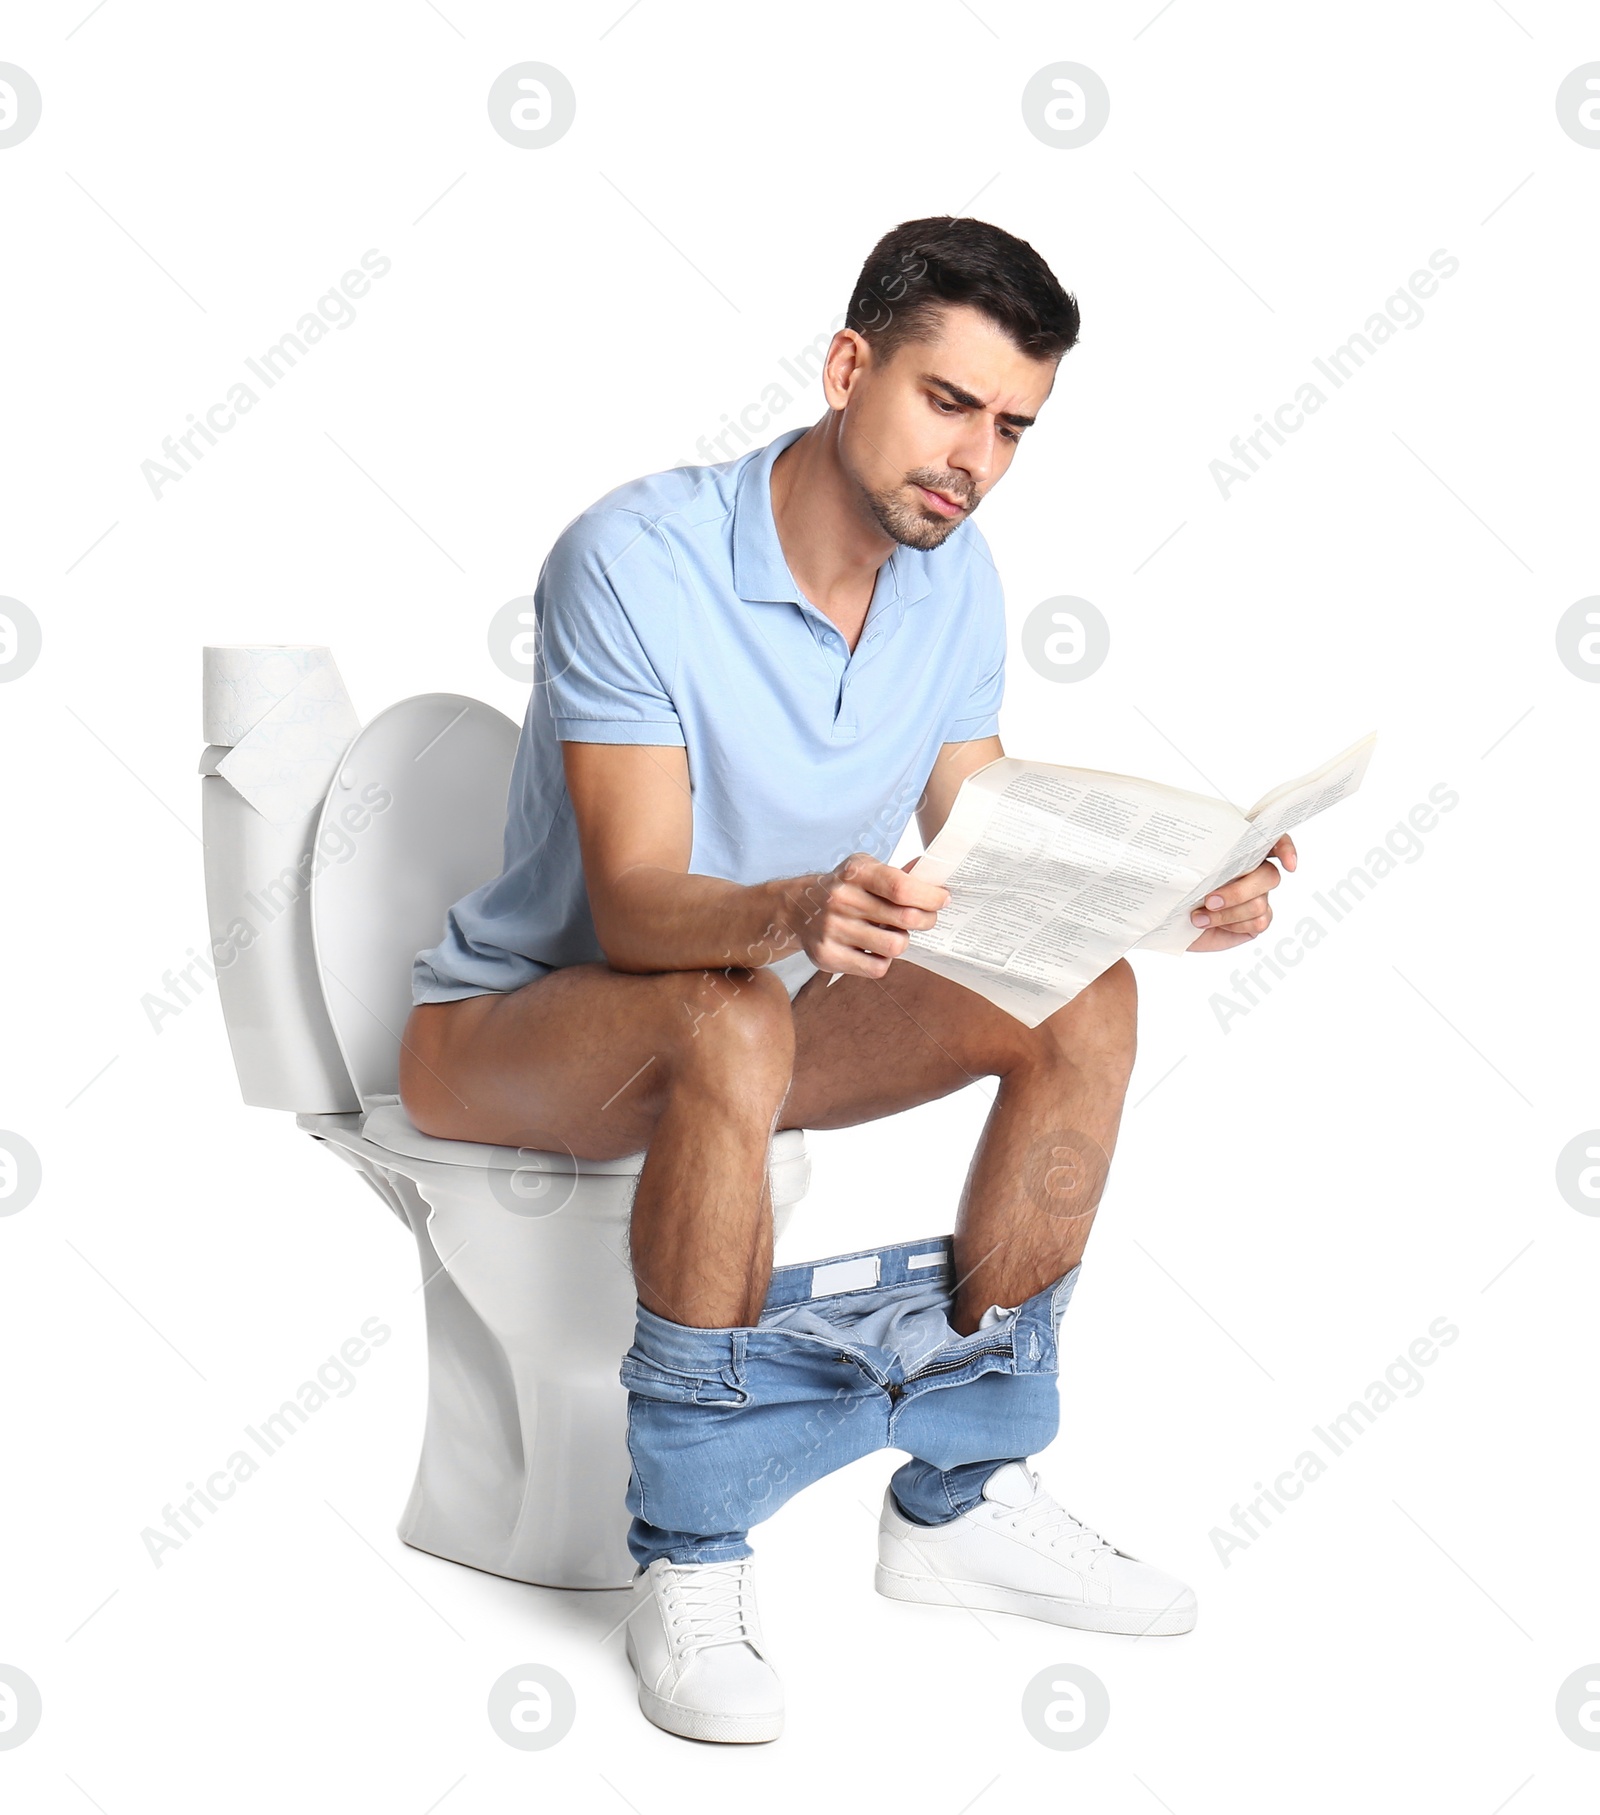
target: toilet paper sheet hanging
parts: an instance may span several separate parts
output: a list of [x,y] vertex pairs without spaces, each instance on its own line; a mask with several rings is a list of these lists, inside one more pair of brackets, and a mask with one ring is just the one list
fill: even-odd
[[288,826],[302,822],[324,798],[342,756],[361,726],[329,648],[321,646],[205,646],[203,653],[203,728],[207,745],[227,747],[215,768],[253,808],[271,823]]

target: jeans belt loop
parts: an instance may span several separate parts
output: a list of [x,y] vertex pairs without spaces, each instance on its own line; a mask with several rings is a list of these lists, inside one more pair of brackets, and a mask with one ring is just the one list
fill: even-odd
[[732,1333],[730,1347],[731,1351],[729,1363],[722,1371],[726,1383],[743,1389],[747,1378],[746,1361],[748,1334],[745,1329],[737,1329]]

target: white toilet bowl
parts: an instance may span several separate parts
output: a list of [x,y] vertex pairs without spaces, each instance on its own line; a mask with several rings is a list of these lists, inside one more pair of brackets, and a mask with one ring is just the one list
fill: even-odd
[[[627,1214],[642,1154],[603,1163],[568,1156],[434,1139],[416,1131],[397,1102],[377,1101],[362,1115],[300,1115],[296,1123],[355,1165],[415,1234],[423,1272],[429,1359],[429,1400],[421,1460],[398,1534],[416,1548],[516,1580],[575,1589],[625,1586],[635,1569],[626,1548],[626,1396],[618,1380],[619,1363],[633,1336],[635,1289],[627,1258]],[[772,1193],[779,1232],[808,1182],[804,1135],[795,1129],[777,1134],[772,1147]]]
[[[430,694],[406,700],[378,715],[350,744],[319,811],[302,823],[270,823],[216,771],[227,751],[211,745],[201,760],[208,909],[220,997],[246,1102],[296,1112],[297,1124],[360,1172],[416,1238],[423,1270],[430,1394],[418,1475],[398,1529],[405,1543],[449,1560],[522,1581],[566,1588],[621,1588],[635,1572],[626,1545],[626,1397],[617,1368],[633,1337],[635,1290],[627,1259],[627,1214],[644,1153],[611,1161],[429,1138],[411,1125],[398,1099],[398,1062],[414,952],[436,943],[449,905],[499,871],[506,796],[518,728],[500,712],[465,696]],[[777,1133],[770,1155],[771,1196],[779,1235],[810,1179],[803,1132]]]

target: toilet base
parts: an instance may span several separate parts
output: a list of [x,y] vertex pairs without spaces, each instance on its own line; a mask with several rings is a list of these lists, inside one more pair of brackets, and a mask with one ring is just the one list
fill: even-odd
[[[636,1570],[626,1545],[626,1395],[616,1371],[632,1336],[636,1297],[625,1255],[629,1177],[583,1180],[592,1199],[581,1214],[529,1219],[506,1211],[474,1168],[438,1167],[393,1156],[360,1138],[360,1116],[300,1117],[300,1124],[355,1168],[413,1234],[421,1265],[428,1351],[428,1401],[418,1472],[396,1531],[408,1547],[514,1581],[563,1589],[617,1589],[629,1585]],[[583,1304],[571,1302],[581,1281]]]
[[[565,1592],[612,1592],[631,1588],[633,1575],[615,1582],[596,1584],[576,1584],[564,1581],[543,1581],[526,1575],[513,1573],[507,1568],[497,1567],[490,1561],[440,1548],[408,1535],[403,1521],[395,1530],[407,1547],[424,1554],[506,1580],[528,1585],[559,1589]],[[636,1573],[635,1566],[629,1561],[629,1571]]]
[[[444,1163],[394,1152],[363,1136],[361,1114],[299,1115],[297,1124],[354,1168],[415,1237],[422,1272],[428,1352],[428,1404],[418,1473],[396,1531],[407,1546],[488,1574],[551,1588],[610,1590],[629,1586],[637,1570],[628,1548],[628,1397],[618,1371],[634,1336],[638,1298],[627,1256],[627,1225],[636,1172],[585,1172],[562,1183],[558,1200],[542,1213],[509,1207],[522,1201],[482,1165]],[[781,1235],[810,1175],[800,1141],[784,1134],[785,1159],[773,1163],[774,1229]]]

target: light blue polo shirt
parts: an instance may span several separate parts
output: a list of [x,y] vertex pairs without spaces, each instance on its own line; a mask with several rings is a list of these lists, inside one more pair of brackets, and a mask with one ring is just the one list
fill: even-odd
[[806,431],[801,426],[728,463],[674,468],[618,486],[570,522],[554,542],[537,579],[535,677],[510,782],[502,872],[449,909],[441,943],[415,957],[412,994],[419,1004],[515,989],[560,966],[605,960],[594,929],[559,745],[563,741],[686,746],[694,819],[689,871],[747,884],[830,869],[857,849],[888,861],[923,792],[941,744],[995,735],[1004,685],[1006,627],[1002,589],[985,541],[969,517],[934,551],[897,545],[878,571],[867,617],[853,653],[829,618],[803,598],[786,564],[772,514],[769,474],[779,452]]

